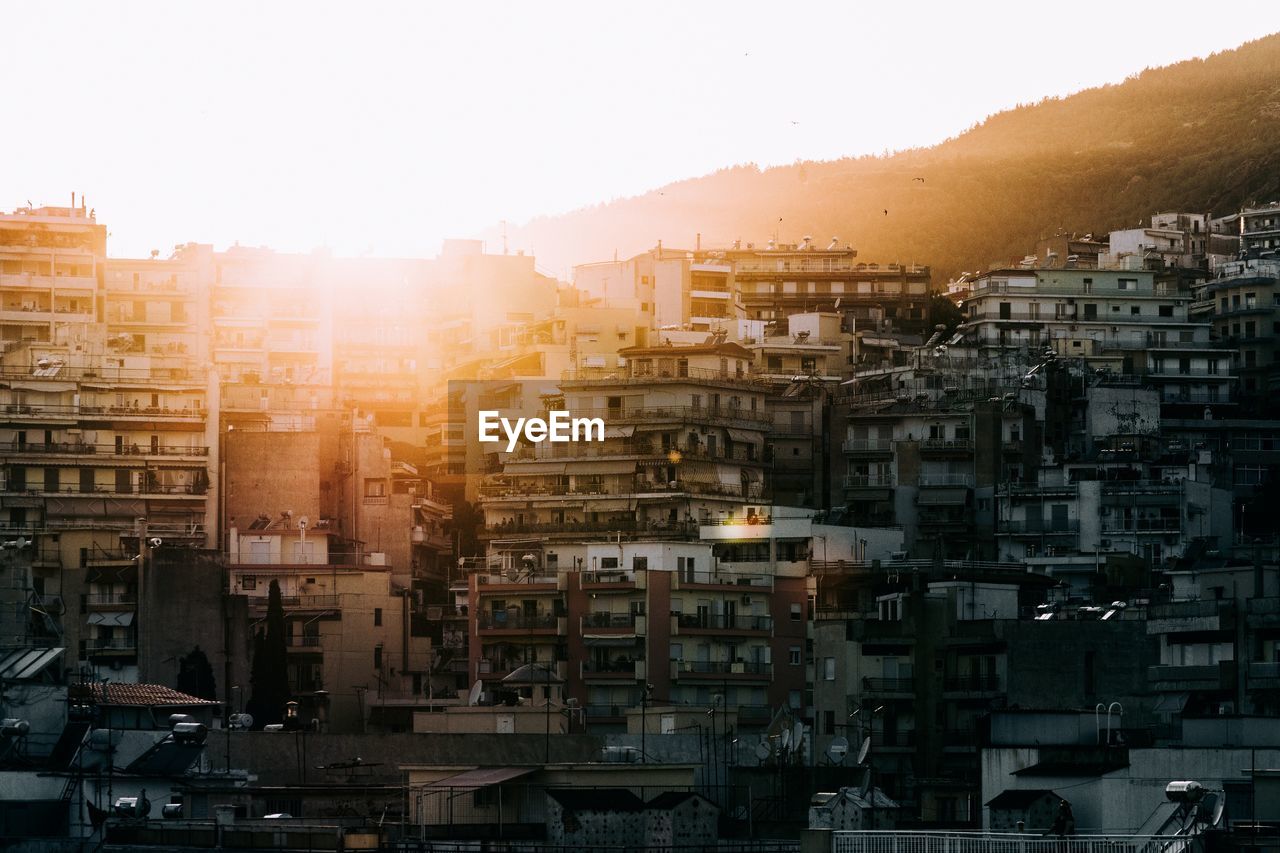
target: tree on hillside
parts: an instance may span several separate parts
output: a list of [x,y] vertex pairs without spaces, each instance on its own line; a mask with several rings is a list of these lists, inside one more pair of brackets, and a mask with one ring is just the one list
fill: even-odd
[[197,645],[187,655],[179,659],[179,668],[176,689],[189,695],[204,699],[217,700],[216,682],[210,661],[204,651]]
[[286,703],[291,697],[288,679],[287,658],[284,611],[278,581],[272,579],[269,589],[265,630],[255,633],[253,658],[251,670],[251,696],[247,707],[254,720],[254,727],[283,722]]
[[934,326],[941,325],[945,327],[945,333],[944,338],[951,336],[959,325],[964,321],[964,316],[961,310],[950,297],[943,295],[935,295],[930,298],[929,311],[930,323]]

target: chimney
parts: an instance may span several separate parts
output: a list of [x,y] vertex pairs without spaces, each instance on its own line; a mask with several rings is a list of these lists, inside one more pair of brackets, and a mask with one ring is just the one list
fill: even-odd
[[700,251],[701,235],[699,231],[696,235],[695,244],[695,251]]

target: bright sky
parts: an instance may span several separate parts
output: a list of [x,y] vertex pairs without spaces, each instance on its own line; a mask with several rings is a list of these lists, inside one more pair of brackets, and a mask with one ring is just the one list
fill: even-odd
[[325,244],[339,254],[434,255],[442,237],[471,236],[503,220],[514,223],[648,190],[669,182],[746,161],[769,165],[933,144],[1006,107],[1121,79],[1144,68],[1229,48],[1280,29],[1280,2],[1240,0],[1216,12],[1202,2],[1118,3],[845,2],[835,3],[678,2],[180,3],[166,2],[10,3],[3,8],[3,115],[0,119],[0,208],[69,203],[71,191],[83,192],[110,232],[110,255],[137,256],[192,240],[224,247],[234,242],[303,251]]

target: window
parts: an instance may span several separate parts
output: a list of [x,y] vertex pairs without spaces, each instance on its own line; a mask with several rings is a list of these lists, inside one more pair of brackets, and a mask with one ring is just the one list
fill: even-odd
[[1130,308],[1130,314],[1135,316],[1140,314],[1140,306],[1136,305],[1132,305]]
[[373,666],[375,670],[381,670],[383,665],[383,649],[382,645],[376,645],[373,650]]
[[801,621],[802,617],[802,605],[799,603],[792,603],[790,606],[790,617],[791,621]]
[[824,713],[824,729],[826,734],[831,735],[835,734],[835,712],[832,710],[826,710]]
[[383,623],[383,612],[382,608],[374,608],[374,623],[375,627],[380,627]]
[[1161,305],[1159,308],[1159,317],[1173,317],[1173,306],[1169,305]]
[[1117,282],[1117,289],[1122,290],[1137,290],[1137,279],[1127,278],[1120,278]]
[[647,571],[647,556],[635,555],[633,557],[633,570],[638,571]]
[[836,670],[834,657],[824,657],[823,679],[829,681],[834,681],[836,676],[834,671]]
[[243,590],[256,590],[256,576],[242,576],[240,585]]
[[791,646],[789,650],[788,664],[794,666],[799,666],[801,663],[801,647],[797,646]]
[[364,495],[367,497],[381,497],[385,496],[385,481],[381,479],[366,479],[364,486]]

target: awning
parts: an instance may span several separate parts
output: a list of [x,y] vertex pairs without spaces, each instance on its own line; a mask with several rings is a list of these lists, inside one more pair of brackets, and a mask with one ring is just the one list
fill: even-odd
[[89,625],[112,626],[127,626],[132,625],[134,618],[134,612],[131,611],[127,612],[97,612],[89,614],[87,621]]
[[752,444],[759,443],[761,434],[734,428],[727,428],[726,431],[729,437],[732,441]]
[[635,425],[626,425],[624,426],[606,426],[604,436],[606,439],[611,438],[625,438],[633,436]]
[[634,473],[636,469],[635,461],[619,460],[600,460],[574,463],[572,469],[567,472],[574,475],[621,474],[627,474]]
[[502,783],[531,774],[538,768],[532,767],[502,767],[498,768],[480,768],[468,771],[423,785],[423,790],[458,788],[483,788]]
[[566,464],[562,462],[534,462],[530,463],[516,462],[508,462],[504,467],[504,473],[513,476],[528,476],[553,474],[557,475],[565,473]]

